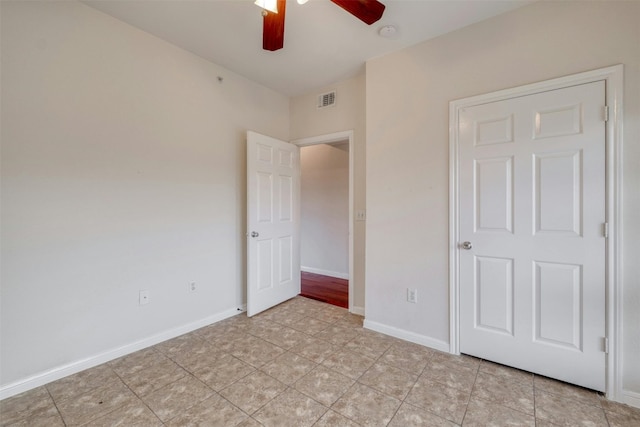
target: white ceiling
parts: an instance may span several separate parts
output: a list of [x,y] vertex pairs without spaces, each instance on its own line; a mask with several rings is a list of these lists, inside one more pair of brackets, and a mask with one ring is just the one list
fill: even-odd
[[[294,0],[287,1],[285,24],[285,42],[283,50],[272,52],[262,50],[262,10],[249,0],[84,0],[84,3],[202,57],[288,96],[301,95],[353,76],[362,71],[365,61],[403,48],[522,6],[532,0],[382,0],[386,7],[382,20],[368,26],[328,0],[312,0],[301,6]],[[378,30],[385,25],[397,26],[397,34],[391,39],[379,37]]]

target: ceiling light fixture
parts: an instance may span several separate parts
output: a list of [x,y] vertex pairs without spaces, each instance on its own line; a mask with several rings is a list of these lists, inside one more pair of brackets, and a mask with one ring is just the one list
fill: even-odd
[[278,13],[277,6],[277,0],[255,0],[254,4],[255,4],[263,9],[264,9],[273,13]]
[[301,5],[305,4],[308,0],[297,0],[297,3]]

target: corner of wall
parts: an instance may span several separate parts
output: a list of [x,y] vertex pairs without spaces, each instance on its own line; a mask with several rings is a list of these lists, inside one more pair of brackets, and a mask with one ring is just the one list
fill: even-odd
[[449,352],[449,343],[402,329],[365,319],[364,324],[365,328],[407,341],[415,343],[427,347],[443,352]]

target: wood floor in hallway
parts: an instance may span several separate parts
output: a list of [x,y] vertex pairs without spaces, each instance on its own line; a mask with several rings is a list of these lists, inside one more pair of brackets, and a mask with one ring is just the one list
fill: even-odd
[[324,302],[344,308],[348,308],[348,280],[313,273],[301,272],[301,291],[300,295],[309,298]]

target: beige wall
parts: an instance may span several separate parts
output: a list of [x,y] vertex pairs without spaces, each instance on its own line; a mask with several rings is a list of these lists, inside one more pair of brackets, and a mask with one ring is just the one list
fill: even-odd
[[[624,385],[626,399],[640,405],[640,266],[636,242],[640,240],[640,38],[640,2],[539,2],[401,51],[368,62],[366,74],[367,172],[366,319],[411,334],[436,347],[447,347],[449,339],[448,225],[448,141],[448,105],[452,100],[617,64],[625,64],[624,104],[624,274],[621,281],[624,285]],[[410,305],[406,302],[406,287],[418,287],[419,303]]]
[[[290,102],[291,119],[290,132],[292,140],[350,130],[354,131],[354,205],[353,210],[363,210],[366,206],[365,193],[366,189],[365,180],[365,82],[364,74],[354,78],[343,81],[329,87],[323,88],[306,95],[292,98]],[[364,287],[365,279],[365,221],[354,221],[354,270],[351,277],[354,289],[354,303],[355,311],[360,312],[364,311],[365,291]],[[337,101],[335,106],[320,109],[316,107],[317,95],[335,89],[337,93]]]
[[334,277],[349,277],[349,148],[348,144],[323,144],[301,147],[300,151],[301,165],[301,212],[300,241],[302,270]]
[[[245,133],[248,129],[289,140],[289,99],[77,2],[2,2],[1,36],[2,245],[0,391],[8,385],[49,371],[65,373],[64,366],[85,367],[83,360],[101,361],[134,344],[161,339],[235,311],[244,303],[245,187]],[[138,293],[142,289],[150,290],[150,304],[138,307]],[[187,292],[189,282],[196,282],[197,291]]]

